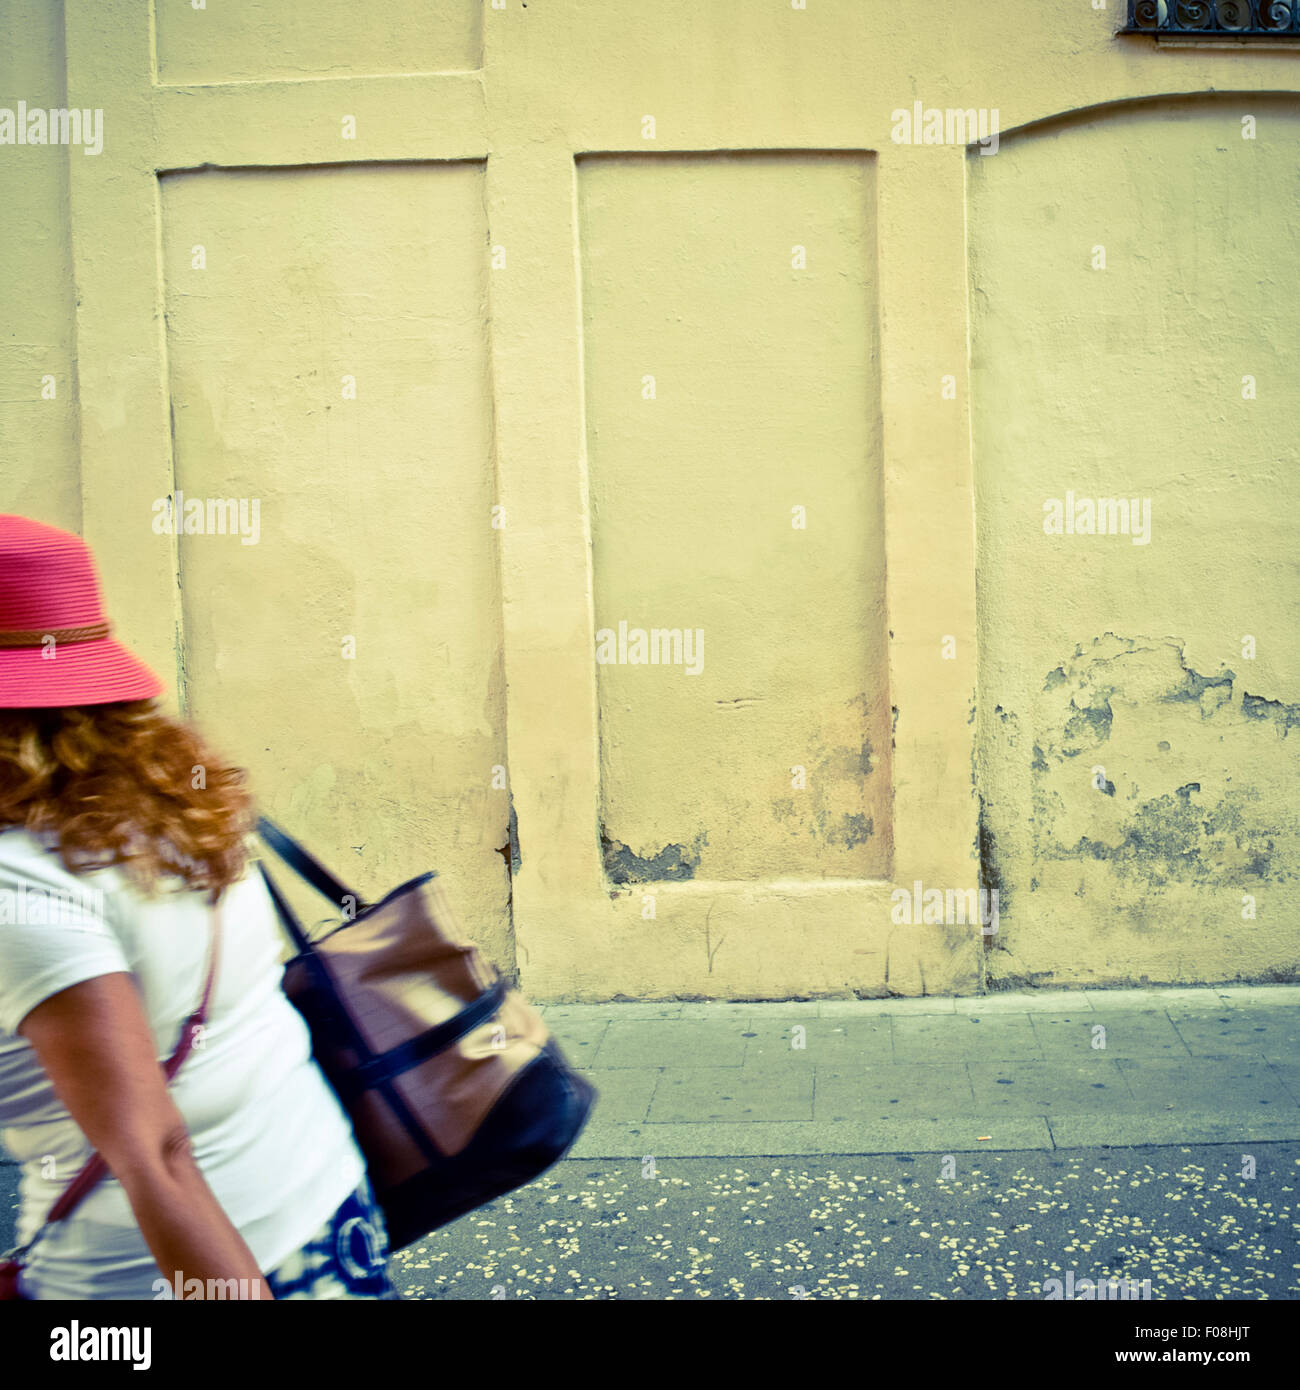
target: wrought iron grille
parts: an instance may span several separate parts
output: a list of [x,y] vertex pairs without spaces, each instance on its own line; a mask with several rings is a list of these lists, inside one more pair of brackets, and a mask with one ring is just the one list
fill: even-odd
[[1222,36],[1246,39],[1300,37],[1300,0],[1129,0],[1128,25],[1119,32],[1157,35],[1172,34],[1209,38]]

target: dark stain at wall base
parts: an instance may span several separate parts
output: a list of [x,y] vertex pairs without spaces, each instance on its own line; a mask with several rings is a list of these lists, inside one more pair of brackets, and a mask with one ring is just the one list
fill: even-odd
[[[999,917],[1007,910],[1008,900],[999,867],[999,858],[995,836],[986,813],[984,798],[979,796],[978,851],[980,887],[991,893],[996,891]],[[983,937],[986,950],[993,949],[994,939],[990,934]]]
[[[1044,971],[1042,972],[1010,973],[988,978],[986,988],[989,993],[1021,991],[1041,989],[1053,980],[1054,972]],[[1067,989],[1075,987],[1067,982],[1057,988]]]
[[707,842],[707,836],[703,834],[697,836],[690,846],[668,844],[651,857],[638,855],[622,842],[608,838],[602,830],[601,837],[602,852],[606,874],[611,882],[624,884],[692,879],[699,864],[703,847]]
[[[1300,705],[1267,699],[1241,688],[1251,679],[1227,668],[1207,676],[1189,666],[1178,638],[1124,637],[1110,632],[1074,648],[1073,656],[1045,674],[1039,698],[1016,713],[994,705],[981,734],[976,788],[979,801],[978,853],[982,885],[998,889],[1003,935],[989,942],[988,987],[1041,986],[1055,980],[1041,973],[1027,974],[1006,951],[1015,943],[1016,914],[1009,909],[1021,885],[1020,905],[1032,921],[1034,897],[1050,865],[1105,863],[1105,882],[1090,874],[1084,910],[1100,932],[1113,920],[1140,932],[1160,933],[1168,924],[1151,905],[1172,888],[1254,892],[1256,885],[1300,880],[1300,815],[1284,789],[1288,731],[1300,725]],[[1293,979],[1285,960],[1269,964],[1277,978]],[[1243,775],[1251,756],[1260,776]],[[1049,880],[1067,892],[1058,871]],[[1084,897],[1082,876],[1074,896]]]
[[[809,752],[806,783],[795,795],[779,797],[771,802],[771,815],[793,835],[805,834],[835,849],[852,850],[868,842],[876,833],[874,809],[882,792],[873,788],[870,780],[879,768],[882,760],[871,740],[863,737],[853,744],[840,744],[829,737],[814,740]],[[871,705],[867,695],[860,695],[847,702],[855,722],[870,716]],[[868,804],[868,810],[850,811],[845,805]]]

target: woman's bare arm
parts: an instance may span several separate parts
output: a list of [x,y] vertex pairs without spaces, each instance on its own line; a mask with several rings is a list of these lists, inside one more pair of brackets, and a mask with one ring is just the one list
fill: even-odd
[[17,1028],[31,1043],[60,1100],[124,1188],[143,1235],[163,1274],[172,1281],[179,1270],[183,1280],[249,1280],[254,1298],[273,1298],[250,1250],[216,1200],[193,1159],[187,1128],[169,1093],[163,1071],[154,1054],[154,1042],[131,975],[116,972],[88,980],[51,996],[27,1014]]

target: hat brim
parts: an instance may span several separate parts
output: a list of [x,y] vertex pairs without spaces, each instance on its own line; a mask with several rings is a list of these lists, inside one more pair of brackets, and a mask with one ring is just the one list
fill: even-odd
[[111,637],[91,641],[55,643],[52,656],[43,648],[0,648],[0,709],[57,708],[150,699],[162,694],[166,688],[156,674]]

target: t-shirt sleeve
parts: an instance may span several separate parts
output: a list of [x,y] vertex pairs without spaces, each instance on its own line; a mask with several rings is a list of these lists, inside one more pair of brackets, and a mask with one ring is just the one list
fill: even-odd
[[11,856],[0,854],[0,1031],[12,1035],[30,1011],[57,992],[104,974],[131,971],[122,946],[106,918],[102,893],[90,888],[85,880],[68,872],[54,854],[16,864]]

